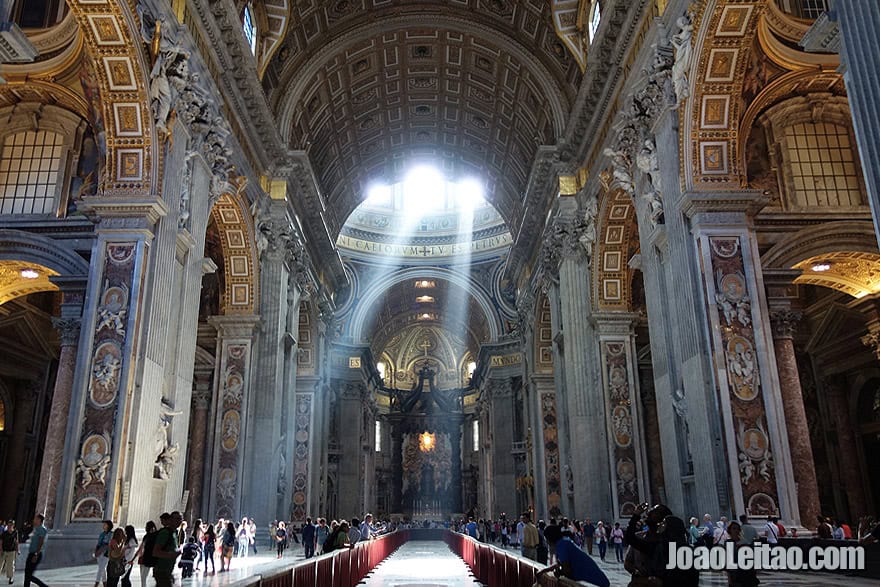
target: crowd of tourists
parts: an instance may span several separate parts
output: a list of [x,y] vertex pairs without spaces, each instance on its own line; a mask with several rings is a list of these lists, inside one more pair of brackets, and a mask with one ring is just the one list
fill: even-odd
[[[589,518],[582,521],[567,518],[532,521],[530,512],[525,513],[516,521],[505,518],[498,520],[468,518],[457,523],[457,530],[482,542],[499,544],[503,548],[519,548],[522,556],[547,566],[538,574],[552,573],[603,587],[609,585],[609,579],[593,558],[594,552],[602,563],[620,564],[633,576],[630,585],[651,585],[657,587],[696,587],[699,583],[699,572],[693,569],[668,568],[668,558],[672,543],[677,547],[720,546],[733,542],[735,548],[760,542],[778,544],[780,538],[799,538],[796,529],[786,529],[777,517],[770,516],[758,527],[752,525],[746,515],[739,516],[739,520],[730,521],[722,515],[716,523],[710,514],[705,514],[701,522],[695,517],[690,518],[689,527],[666,506],[643,504],[636,509],[625,528],[616,522],[612,525],[599,521],[594,524]],[[880,542],[880,524],[869,518],[861,520],[856,533],[843,521],[835,521],[820,516],[814,538],[825,540],[857,540],[862,544]],[[728,584],[732,587],[755,587],[760,583],[755,570],[728,571]],[[605,561],[610,547],[614,553],[614,561]]]
[[[534,523],[528,511],[515,521],[504,516],[501,520],[468,519],[459,521],[374,523],[372,513],[359,518],[332,520],[308,518],[300,527],[281,521],[272,521],[266,539],[271,552],[281,559],[291,543],[301,545],[304,559],[353,546],[399,528],[423,527],[452,528],[485,543],[499,543],[502,548],[518,548],[522,556],[545,566],[539,573],[553,573],[604,587],[610,582],[593,557],[594,553],[605,564],[610,544],[615,562],[623,565],[637,585],[689,587],[699,584],[698,571],[666,567],[671,544],[681,547],[718,546],[733,542],[736,548],[759,541],[775,544],[782,538],[799,538],[795,528],[787,528],[774,516],[755,527],[744,514],[732,522],[722,515],[716,523],[710,514],[690,518],[688,525],[663,505],[637,507],[625,529],[620,524],[552,518]],[[212,574],[231,570],[232,560],[257,554],[257,525],[253,519],[245,517],[239,522],[220,518],[214,525],[197,519],[190,527],[178,511],[161,514],[158,525],[149,520],[140,541],[132,525],[115,527],[111,520],[104,521],[93,552],[97,565],[94,587],[131,587],[130,578],[135,565],[139,565],[141,587],[145,587],[151,574],[158,587],[173,585],[173,572],[178,566],[184,579],[196,573]],[[24,546],[27,550],[24,585],[46,586],[35,574],[46,547],[48,532],[39,513],[26,531],[31,537],[24,543],[22,531],[12,520],[0,521],[0,536],[3,552],[0,567],[12,585],[16,558]],[[872,518],[862,518],[855,532],[846,522],[819,517],[814,538],[825,540],[856,540],[863,545],[880,541],[880,525]],[[755,571],[729,571],[729,586],[752,587],[760,584]],[[219,572],[214,563],[219,559]]]

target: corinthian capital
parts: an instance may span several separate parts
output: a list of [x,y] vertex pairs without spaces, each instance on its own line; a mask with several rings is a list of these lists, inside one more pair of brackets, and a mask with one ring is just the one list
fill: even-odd
[[860,338],[861,342],[872,351],[876,358],[880,361],[880,331],[874,331]]
[[77,345],[81,326],[82,318],[52,318],[53,327],[59,332],[62,346],[68,346]]
[[797,326],[803,316],[802,312],[789,309],[770,310],[770,317],[774,338],[792,338],[797,328]]

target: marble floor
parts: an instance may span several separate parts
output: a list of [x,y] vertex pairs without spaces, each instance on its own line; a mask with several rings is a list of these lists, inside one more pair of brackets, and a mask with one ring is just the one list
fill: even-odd
[[[462,562],[441,541],[410,541],[379,566],[361,583],[369,586],[396,587],[464,587],[479,586]],[[198,574],[192,578],[181,580],[178,575],[176,583],[182,587],[212,587],[233,586],[242,579],[262,574],[270,574],[282,568],[292,566],[303,559],[302,549],[298,548],[287,552],[284,559],[278,560],[268,549],[255,556],[233,560],[231,572],[211,575]],[[880,583],[876,580],[817,573],[799,573],[763,572],[758,575],[763,585],[769,587],[822,587],[835,586],[858,587],[875,587]],[[82,565],[72,567],[39,570],[35,575],[51,587],[94,587],[95,565]],[[630,580],[621,563],[607,561],[598,563],[610,580],[613,587],[626,587]],[[708,587],[727,587],[726,575],[720,573],[703,573],[700,585]],[[23,585],[23,564],[17,566],[14,585]],[[136,587],[141,585],[139,569],[135,567],[131,578],[132,584]],[[148,579],[147,586],[155,585],[152,579]]]

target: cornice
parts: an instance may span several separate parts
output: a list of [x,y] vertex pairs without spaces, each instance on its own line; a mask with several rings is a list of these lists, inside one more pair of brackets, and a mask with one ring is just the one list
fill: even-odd
[[210,55],[203,55],[204,60],[211,59],[220,73],[220,79],[215,80],[232,114],[236,117],[241,128],[247,134],[248,146],[259,160],[252,162],[264,170],[271,170],[283,165],[287,158],[287,151],[283,143],[256,71],[256,63],[248,48],[239,23],[233,16],[239,14],[232,0],[189,0],[194,16],[212,51]]

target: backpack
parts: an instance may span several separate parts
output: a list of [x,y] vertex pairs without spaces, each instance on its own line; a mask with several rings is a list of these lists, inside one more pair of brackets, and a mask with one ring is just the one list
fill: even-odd
[[333,551],[335,547],[335,543],[337,538],[339,534],[339,530],[338,528],[329,534],[327,538],[322,545],[323,553],[327,553]]
[[158,532],[159,531],[145,534],[143,541],[143,551],[140,564],[147,567],[152,567],[156,564],[156,559],[153,554],[153,549],[155,545]]

